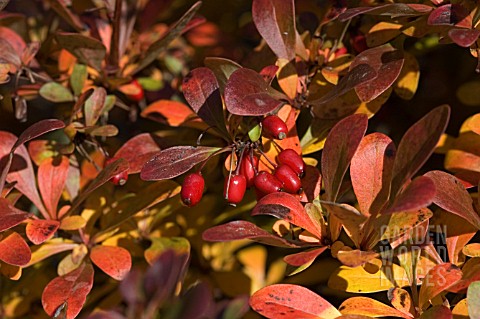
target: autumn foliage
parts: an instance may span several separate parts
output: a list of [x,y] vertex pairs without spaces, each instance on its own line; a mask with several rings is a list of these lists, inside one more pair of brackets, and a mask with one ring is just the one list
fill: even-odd
[[480,318],[480,115],[480,6],[477,1],[257,0],[225,1],[220,7],[185,0],[33,1],[26,7],[22,1],[0,1],[0,251],[1,318],[184,319],[286,318],[358,319],[379,317],[414,318]]

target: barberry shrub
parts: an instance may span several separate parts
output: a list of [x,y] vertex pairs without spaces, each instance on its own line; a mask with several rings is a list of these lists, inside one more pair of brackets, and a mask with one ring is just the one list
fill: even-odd
[[478,92],[480,7],[476,1],[359,1],[261,0],[227,1],[217,8],[188,1],[65,1],[36,1],[27,7],[16,1],[0,1],[0,96],[0,269],[2,283],[1,316],[8,318],[259,318],[361,318],[384,317],[413,318],[480,318],[480,251],[477,232],[480,227],[480,120]]

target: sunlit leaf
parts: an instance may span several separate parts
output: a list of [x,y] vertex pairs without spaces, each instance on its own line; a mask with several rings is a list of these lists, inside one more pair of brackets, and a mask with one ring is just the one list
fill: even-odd
[[271,285],[261,289],[252,295],[250,299],[250,305],[255,311],[268,318],[277,318],[281,317],[286,319],[301,318],[335,318],[342,314],[327,301],[315,293],[310,290],[300,286],[288,284]]
[[391,207],[387,209],[385,213],[389,213],[405,211],[410,211],[420,209],[426,207],[430,205],[434,199],[436,195],[436,185],[431,179],[426,176],[421,176],[414,179],[396,198]]
[[186,172],[197,164],[206,160],[214,153],[220,150],[220,148],[216,147],[196,146],[198,147],[186,146],[176,146],[161,151],[148,161],[147,161],[143,167],[140,175],[143,180],[158,180],[169,179],[180,175]]
[[459,268],[452,264],[448,263],[444,263],[436,266],[433,268],[426,274],[419,292],[419,307],[423,309],[428,305],[429,301],[439,294],[447,289],[458,281],[462,278],[462,272]]
[[390,316],[394,317],[409,318],[405,314],[381,302],[371,298],[365,297],[353,297],[346,300],[339,306],[338,310],[344,315],[349,314],[364,315],[373,317],[377,317]]
[[395,82],[393,86],[395,92],[401,99],[408,100],[412,99],[417,90],[418,85],[420,77],[420,68],[417,59],[411,54],[405,51],[404,56],[404,63],[402,69],[398,78]]
[[359,245],[360,237],[360,229],[367,219],[367,216],[363,215],[353,207],[347,204],[338,204],[333,202],[321,201],[322,206],[324,206],[330,215],[335,217],[344,227],[349,235],[357,246]]
[[79,267],[71,272],[50,281],[43,291],[42,296],[42,304],[45,311],[49,316],[53,316],[59,307],[67,306],[66,319],[73,319],[79,314],[93,285],[94,270],[90,263],[82,263]]
[[150,118],[160,122],[167,123],[168,125],[176,127],[190,120],[195,117],[194,112],[184,104],[180,102],[171,100],[158,100],[149,105],[144,109],[142,110],[141,115],[143,117]]
[[24,267],[28,267],[51,256],[65,251],[74,249],[78,244],[66,239],[59,238],[55,238],[45,242],[41,245],[32,247],[32,253],[30,262]]
[[292,254],[285,256],[283,260],[290,265],[298,267],[308,264],[310,264],[321,254],[329,247],[324,247],[316,248],[294,254]]
[[390,289],[388,292],[388,298],[391,304],[399,311],[406,315],[406,317],[413,317],[412,312],[414,311],[412,298],[411,297],[409,293],[405,289],[399,288],[395,287],[397,288]]
[[91,249],[90,254],[90,258],[94,264],[107,274],[116,280],[120,280],[124,279],[127,274],[130,270],[132,262],[130,252],[124,248],[116,246],[112,246],[96,245]]
[[28,264],[31,258],[31,253],[30,249],[28,245],[25,241],[17,232],[12,232],[0,239],[0,260],[8,264],[16,266],[24,266]]
[[59,228],[63,230],[76,230],[81,228],[85,226],[87,222],[82,216],[76,215],[72,215],[74,216],[68,216],[64,218],[62,218]]
[[332,129],[328,135],[324,148],[321,161],[322,176],[325,184],[326,199],[331,202],[335,202],[344,176],[350,164],[352,158],[366,131],[368,123],[368,119],[366,115],[361,114],[357,114],[348,117],[337,123]]
[[378,257],[380,255],[373,251],[362,251],[357,249],[355,250],[342,250],[338,251],[337,255],[337,259],[344,265],[350,267],[356,267],[361,266],[365,264],[371,260]]
[[296,32],[295,25],[295,15],[294,0],[254,0],[252,4],[252,14],[253,20],[258,31],[265,40],[274,53],[280,58],[290,61],[295,57]]
[[55,220],[49,220],[33,219],[27,223],[26,230],[26,234],[29,240],[36,245],[38,245],[53,237],[53,236],[59,227],[60,222]]

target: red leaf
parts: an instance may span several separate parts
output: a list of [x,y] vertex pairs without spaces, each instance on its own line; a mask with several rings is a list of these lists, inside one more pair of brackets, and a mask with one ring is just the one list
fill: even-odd
[[252,216],[259,215],[270,215],[280,219],[283,219],[294,225],[303,228],[319,238],[321,237],[321,227],[317,221],[312,221],[305,211],[304,207],[296,197],[290,194],[282,192],[277,192],[266,195],[258,201],[252,212]]
[[128,163],[123,159],[119,159],[107,165],[83,191],[74,201],[68,212],[64,214],[66,214],[71,212],[75,210],[93,191],[109,181],[116,175],[128,170]]
[[428,271],[428,272],[423,280],[422,285],[419,292],[419,307],[423,310],[429,301],[442,292],[446,290],[462,278],[462,271],[456,266],[452,264],[447,263],[437,265]]
[[396,150],[395,145],[389,137],[380,133],[373,133],[364,137],[360,143],[357,150],[352,159],[351,164],[350,171],[353,188],[359,204],[361,212],[366,215],[376,215],[388,200],[390,187],[391,176]]
[[282,58],[289,61],[295,59],[296,30],[295,27],[295,15],[294,0],[254,0],[252,6],[252,14],[253,20],[258,31],[278,58]]
[[195,117],[195,115],[189,107],[182,103],[177,101],[169,100],[158,100],[151,104],[146,107],[141,113],[142,117],[150,118],[158,121],[162,123],[167,123],[168,125],[176,127]]
[[193,70],[184,78],[182,86],[185,98],[195,112],[203,120],[209,125],[216,128],[221,132],[225,134],[225,138],[230,135],[226,129],[222,101],[217,80],[214,73],[209,68],[201,67]]
[[113,278],[117,280],[122,280],[127,275],[131,268],[132,263],[131,256],[129,251],[121,247],[115,246],[107,246],[97,245],[92,248],[90,254],[90,258],[94,264],[107,274]]
[[459,4],[447,4],[437,8],[433,11],[429,15],[427,23],[431,25],[455,25],[461,27],[469,28],[473,25],[467,9]]
[[431,179],[436,187],[437,191],[433,201],[437,205],[447,211],[463,218],[480,230],[480,218],[473,208],[473,201],[470,195],[461,182],[453,176],[447,173],[440,171],[430,171],[424,175]]
[[352,8],[347,10],[337,18],[341,21],[345,21],[350,19],[361,14],[384,15],[388,15],[393,18],[407,16],[414,16],[423,15],[431,11],[432,7],[427,5],[417,4],[410,4],[396,3],[394,4],[387,4],[382,6],[364,7],[360,7]]
[[253,223],[245,221],[233,221],[228,223],[210,228],[203,232],[202,238],[206,241],[221,242],[245,239],[250,239],[260,243],[279,247],[294,248],[302,247],[302,243],[292,242],[272,234],[258,227]]
[[24,266],[28,264],[31,258],[31,253],[30,249],[28,245],[25,241],[19,234],[15,232],[11,232],[8,236],[4,237],[0,242],[0,260],[8,264],[18,266]]
[[11,228],[19,224],[31,216],[31,214],[16,208],[5,198],[0,198],[0,232]]
[[38,219],[29,221],[26,227],[26,234],[29,240],[36,245],[38,245],[44,242],[52,237],[60,226],[60,222],[56,220],[44,220]]
[[45,119],[47,120],[42,120],[32,125],[22,132],[13,146],[11,151],[13,151],[19,146],[31,140],[48,132],[63,128],[66,126],[62,121],[54,119]]
[[279,68],[278,66],[274,65],[269,65],[265,67],[258,73],[261,75],[262,75],[265,81],[266,82],[270,84],[275,76]]
[[200,146],[196,147],[190,146],[176,146],[161,151],[155,156],[145,163],[141,171],[140,177],[144,180],[159,180],[170,179],[185,173],[197,164],[208,159],[211,155],[221,149],[214,147],[208,147]]
[[[436,305],[423,312],[422,315],[418,318],[421,319],[452,319],[452,312],[448,307],[441,305]],[[458,317],[462,317],[461,315]]]
[[475,29],[451,29],[448,33],[449,36],[452,40],[454,42],[460,46],[465,47],[469,47],[474,44],[480,35],[480,31]]
[[357,55],[350,66],[350,70],[352,70],[359,65],[366,64],[370,66],[377,73],[377,77],[370,81],[355,86],[356,93],[362,102],[369,102],[373,100],[388,89],[395,81],[398,77],[401,71],[404,62],[403,53],[389,45],[378,46],[364,51]]
[[275,98],[282,98],[284,96],[271,88],[261,75],[250,69],[242,68],[233,72],[228,80],[225,89],[225,102],[227,110],[233,114],[244,116],[257,116],[264,115],[273,111],[283,103]]
[[252,295],[250,301],[250,305],[255,311],[268,318],[273,318],[296,319],[301,318],[306,319],[329,318],[336,318],[342,314],[327,301],[315,293],[310,290],[300,286],[288,284],[277,284],[268,286],[259,290]]
[[160,141],[152,135],[148,133],[143,133],[137,135],[133,137],[120,147],[112,158],[122,158],[128,161],[129,166],[128,173],[131,174],[135,174],[140,172],[143,166],[154,154],[158,153],[161,149]]
[[57,277],[48,283],[42,294],[42,304],[44,309],[49,316],[53,316],[59,307],[67,307],[66,319],[73,319],[79,314],[86,300],[86,297],[92,288],[93,284],[94,271],[92,265],[89,263],[82,263],[79,267],[63,276]]
[[344,176],[350,164],[350,162],[366,131],[368,123],[368,117],[363,114],[354,114],[342,120],[335,125],[327,136],[321,160],[322,176],[324,181],[326,196],[327,201],[335,202]]
[[[24,145],[21,145],[16,148],[12,161],[9,172],[6,179],[8,183],[16,182],[15,188],[32,201],[32,202],[44,216],[48,216],[45,208],[40,198],[35,182],[35,177],[32,164],[27,150]],[[4,156],[8,156],[14,145],[18,140],[16,136],[8,132],[0,131],[0,160],[1,158],[0,166],[3,167]],[[2,171],[1,167],[0,172]]]
[[69,159],[63,155],[58,163],[57,159],[49,158],[42,162],[38,169],[38,182],[40,193],[41,194],[45,205],[52,218],[56,218],[57,207],[65,185],[69,169]]
[[436,108],[430,112],[408,129],[399,144],[393,168],[391,190],[391,199],[395,198],[398,193],[407,181],[411,179],[412,177],[425,162],[432,153],[439,139],[446,127],[450,114],[450,110],[449,106],[445,105]]
[[310,263],[326,250],[328,248],[326,245],[325,247],[317,248],[311,249],[313,250],[303,251],[295,254],[291,254],[284,257],[283,260],[290,265],[298,267]]
[[416,178],[406,187],[404,191],[397,196],[394,202],[390,208],[385,212],[389,214],[396,212],[417,210],[429,206],[432,202],[436,193],[436,188],[434,182],[429,178],[425,176],[421,176]]
[[310,165],[306,165],[305,174],[301,180],[303,190],[303,194],[301,194],[301,202],[312,202],[320,194],[322,181],[322,177],[319,171],[316,167]]

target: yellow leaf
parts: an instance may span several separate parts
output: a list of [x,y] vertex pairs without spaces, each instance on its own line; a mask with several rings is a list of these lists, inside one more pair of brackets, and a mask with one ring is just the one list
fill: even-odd
[[480,81],[471,81],[463,84],[459,87],[456,93],[457,97],[460,101],[462,103],[468,106],[480,106],[480,97],[478,93],[480,89]]
[[417,89],[420,76],[420,71],[418,62],[416,58],[412,54],[405,52],[404,55],[404,63],[400,74],[398,78],[394,84],[394,89],[396,94],[401,98],[405,100],[409,100],[412,99]]
[[381,317],[388,316],[399,317],[403,318],[414,317],[412,316],[408,316],[392,307],[388,306],[377,300],[366,297],[353,297],[346,300],[342,303],[338,309],[344,315],[350,314],[355,315],[363,315],[375,317]]
[[298,75],[294,64],[286,59],[278,59],[276,64],[279,68],[277,75],[278,82],[283,91],[290,99],[295,99],[297,92],[298,79]]
[[455,305],[455,306],[452,311],[453,317],[453,319],[463,319],[470,318],[468,312],[467,299],[465,298],[461,300]]
[[63,230],[76,230],[81,228],[85,226],[87,221],[81,216],[77,215],[73,215],[75,216],[68,216],[62,219],[61,223],[59,228]]
[[394,23],[382,21],[378,23],[371,28],[366,35],[366,42],[368,47],[375,47],[386,43],[396,37],[401,33],[400,29],[403,25]]

